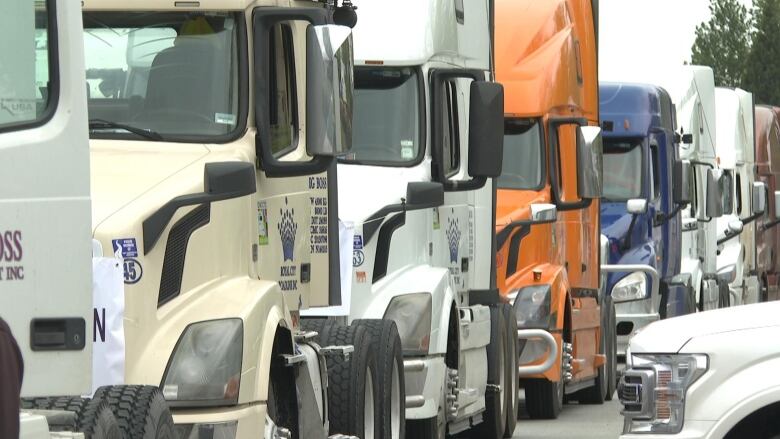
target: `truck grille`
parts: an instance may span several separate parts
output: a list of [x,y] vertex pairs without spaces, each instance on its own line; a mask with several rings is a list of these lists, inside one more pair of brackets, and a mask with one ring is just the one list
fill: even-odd
[[622,381],[619,390],[619,398],[626,411],[634,411],[638,412],[641,411],[641,390],[642,388],[641,377],[635,376],[626,376]]

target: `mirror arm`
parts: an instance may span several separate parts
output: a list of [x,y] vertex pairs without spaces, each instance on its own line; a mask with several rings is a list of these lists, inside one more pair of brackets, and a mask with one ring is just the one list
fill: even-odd
[[732,239],[739,236],[741,234],[739,233],[735,233],[731,234],[729,231],[725,231],[725,237],[718,239],[717,244],[719,246]]
[[765,231],[770,229],[780,224],[780,218],[778,219],[777,219],[765,224],[761,227],[762,231]]
[[685,206],[687,204],[679,204],[668,214],[660,212],[656,215],[653,226],[658,227],[663,225],[679,213]]
[[638,216],[637,214],[632,214],[632,219],[625,236],[621,244],[621,250],[624,251],[630,249],[632,242],[631,238]]

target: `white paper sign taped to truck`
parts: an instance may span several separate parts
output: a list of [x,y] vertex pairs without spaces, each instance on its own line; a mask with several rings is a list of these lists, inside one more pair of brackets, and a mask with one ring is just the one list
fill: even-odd
[[124,384],[125,370],[125,347],[123,321],[124,311],[124,272],[122,260],[114,257],[93,257],[93,358],[93,383],[92,394],[100,386]]

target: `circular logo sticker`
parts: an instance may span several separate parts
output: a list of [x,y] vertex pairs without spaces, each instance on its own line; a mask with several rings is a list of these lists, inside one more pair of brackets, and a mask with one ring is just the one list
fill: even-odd
[[362,250],[353,250],[353,267],[359,267],[363,265],[365,258],[364,254]]
[[135,259],[131,258],[124,258],[124,284],[134,284],[141,280],[143,272],[140,262]]

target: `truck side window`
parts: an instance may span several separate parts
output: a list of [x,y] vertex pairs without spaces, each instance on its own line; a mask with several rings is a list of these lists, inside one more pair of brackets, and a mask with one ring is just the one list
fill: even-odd
[[659,151],[658,145],[652,143],[650,146],[652,172],[653,192],[653,199],[657,200],[660,196],[660,191],[661,185]]
[[44,121],[51,112],[58,98],[52,94],[56,91],[55,83],[57,79],[56,71],[50,67],[49,59],[58,55],[49,51],[56,46],[53,41],[56,36],[49,20],[53,18],[52,1],[35,2],[31,1],[12,1],[4,0],[3,13],[0,17],[0,39],[7,44],[0,44],[0,123],[0,132],[19,130],[36,125]]
[[742,187],[741,178],[740,174],[736,174],[736,194],[737,212],[740,216],[742,213]]
[[727,214],[732,213],[734,209],[733,196],[733,177],[731,171],[725,171],[721,177],[720,182],[722,197],[723,212]]
[[274,155],[278,157],[296,148],[298,127],[297,106],[292,31],[289,25],[280,24],[270,33],[270,55],[271,61],[269,65],[270,97],[269,105],[271,138],[271,148]]
[[444,124],[443,131],[443,148],[444,172],[446,177],[450,177],[457,173],[460,167],[460,135],[458,121],[458,111],[457,90],[455,81],[447,81],[444,86],[444,108],[442,122]]

